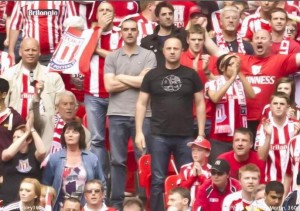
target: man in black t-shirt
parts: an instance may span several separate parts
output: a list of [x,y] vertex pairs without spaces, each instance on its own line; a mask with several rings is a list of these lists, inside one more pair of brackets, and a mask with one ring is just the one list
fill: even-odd
[[145,146],[145,138],[142,131],[142,123],[144,119],[147,105],[151,97],[150,105],[152,110],[151,125],[151,130],[153,137],[151,144],[152,162],[151,160],[152,179],[150,200],[151,210],[164,210],[163,195],[163,185],[171,153],[175,156],[177,170],[183,165],[192,161],[190,149],[186,146],[193,138],[193,102],[195,102],[198,123],[199,139],[203,138],[204,134],[205,114],[205,106],[203,92],[203,86],[197,73],[193,69],[180,65],[180,58],[182,51],[182,45],[180,39],[172,37],[166,40],[163,47],[163,51],[166,61],[164,66],[159,66],[146,74],[142,83],[136,109],[136,135],[135,142],[141,151]]

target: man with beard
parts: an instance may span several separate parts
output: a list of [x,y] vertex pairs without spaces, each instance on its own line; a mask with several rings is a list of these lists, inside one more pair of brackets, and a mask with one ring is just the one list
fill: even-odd
[[183,47],[184,50],[186,50],[188,46],[186,42],[186,31],[182,28],[177,28],[174,24],[174,7],[168,2],[163,1],[158,4],[157,5],[155,9],[155,16],[157,17],[159,25],[154,29],[154,33],[145,37],[141,40],[141,47],[145,48],[154,52],[156,56],[158,66],[161,66],[165,64],[165,59],[162,51],[162,47],[165,41],[166,40],[171,37],[177,37],[181,40]]

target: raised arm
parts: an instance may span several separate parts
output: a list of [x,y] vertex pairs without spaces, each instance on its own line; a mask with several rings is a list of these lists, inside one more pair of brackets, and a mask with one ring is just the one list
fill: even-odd
[[36,149],[35,154],[36,159],[40,162],[45,159],[46,153],[46,149],[44,144],[40,136],[34,128],[33,122],[34,120],[33,111],[30,111],[28,115],[28,118],[26,126],[26,131],[27,131],[31,132],[32,138],[34,142],[35,146]]
[[266,161],[268,157],[270,148],[270,145],[272,133],[272,126],[270,122],[266,120],[264,120],[262,125],[263,129],[261,132],[262,132],[266,135],[262,135],[261,133],[261,138],[264,138],[264,141],[262,145],[258,147],[258,155],[261,160]]
[[3,150],[1,159],[5,162],[11,160],[18,152],[22,147],[23,143],[26,142],[27,139],[30,133],[30,131],[26,131],[21,137],[14,141],[13,142],[7,149]]

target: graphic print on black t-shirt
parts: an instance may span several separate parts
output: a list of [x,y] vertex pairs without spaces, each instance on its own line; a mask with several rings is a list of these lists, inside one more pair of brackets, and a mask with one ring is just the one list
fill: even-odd
[[168,92],[174,92],[178,91],[182,87],[182,83],[181,79],[177,76],[173,75],[169,75],[165,77],[164,77],[162,81],[161,85],[164,90]]

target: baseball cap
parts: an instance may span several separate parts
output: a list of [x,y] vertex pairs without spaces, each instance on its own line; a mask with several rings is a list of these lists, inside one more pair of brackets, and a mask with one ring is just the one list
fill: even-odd
[[190,17],[194,14],[198,13],[202,15],[203,15],[202,11],[200,7],[196,5],[192,6],[189,10],[189,17]]
[[211,170],[215,170],[219,172],[224,172],[229,173],[230,169],[230,165],[229,164],[226,160],[222,159],[217,159],[214,163],[211,168]]
[[192,147],[194,145],[210,150],[211,150],[211,146],[210,142],[206,139],[204,139],[198,140],[200,139],[196,139],[192,142],[188,142],[187,145],[188,147]]

